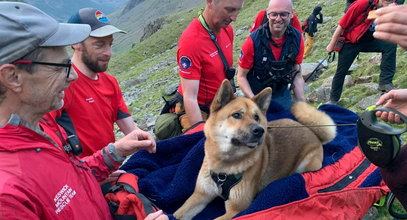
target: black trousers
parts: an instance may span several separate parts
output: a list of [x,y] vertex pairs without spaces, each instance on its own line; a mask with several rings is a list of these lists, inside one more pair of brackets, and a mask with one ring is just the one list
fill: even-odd
[[339,54],[337,68],[337,70],[333,79],[330,97],[330,101],[339,101],[343,89],[344,79],[347,74],[349,69],[359,52],[382,52],[382,58],[380,66],[380,77],[379,84],[387,84],[392,83],[393,78],[395,73],[396,63],[396,55],[397,45],[383,40],[373,39],[373,40],[364,42],[356,43],[346,43]]

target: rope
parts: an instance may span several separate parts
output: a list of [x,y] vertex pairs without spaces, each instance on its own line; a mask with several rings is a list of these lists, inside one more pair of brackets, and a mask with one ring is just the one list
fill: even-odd
[[349,124],[343,124],[327,125],[305,125],[289,126],[267,126],[268,129],[277,128],[294,128],[311,127],[320,127],[337,126],[356,126],[356,123],[353,123]]

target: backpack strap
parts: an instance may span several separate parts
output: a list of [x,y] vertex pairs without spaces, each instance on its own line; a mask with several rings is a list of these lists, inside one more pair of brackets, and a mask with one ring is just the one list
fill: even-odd
[[[139,192],[138,181],[138,177],[131,173],[125,173],[121,174],[115,184],[111,186],[106,195],[108,202],[109,208],[111,212],[114,216],[116,220],[133,220],[139,216],[145,216],[158,210],[158,207],[153,204],[148,198]],[[127,205],[132,204],[132,200],[134,203],[134,200],[141,202],[144,210],[135,210],[134,206],[132,211],[127,214],[119,214],[117,213],[120,208],[123,209],[123,205],[127,202]],[[130,213],[136,213],[134,214],[128,214]],[[130,210],[132,209],[130,205]],[[141,207],[136,208],[137,209]]]
[[265,10],[262,22],[261,24],[264,24],[268,22],[267,13],[267,11]]

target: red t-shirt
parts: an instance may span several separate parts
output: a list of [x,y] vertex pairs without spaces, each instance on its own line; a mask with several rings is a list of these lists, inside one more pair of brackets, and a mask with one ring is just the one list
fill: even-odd
[[[222,81],[226,79],[224,69],[224,65],[214,43],[211,39],[208,33],[196,17],[183,32],[178,43],[177,60],[179,67],[179,76],[185,79],[199,80],[198,104],[202,105],[206,105],[211,102]],[[222,51],[230,67],[233,65],[233,42],[234,38],[232,26],[229,25],[227,28],[222,28],[218,34],[215,34],[218,44]],[[181,95],[183,95],[182,86],[180,83],[178,90]]]
[[[370,9],[366,11],[365,10],[368,5],[369,0],[358,0],[351,4],[351,5],[345,14],[339,22],[340,26],[345,29],[344,34],[345,38],[352,43],[356,43],[364,34],[368,30],[370,26],[374,21],[374,19],[367,19],[363,20],[366,13],[366,16]],[[373,4],[377,4],[378,0],[374,0]],[[349,29],[353,27],[350,31]],[[358,25],[354,27],[354,25]]]
[[[70,130],[74,128],[82,146],[83,152],[80,156],[82,157],[90,155],[106,146],[107,144],[115,141],[114,130],[114,123],[119,119],[130,117],[131,115],[124,101],[117,79],[107,73],[98,73],[98,80],[91,79],[82,73],[73,65],[74,69],[78,74],[78,79],[70,84],[67,90],[65,90],[64,105],[57,113],[57,119],[59,124],[70,134]],[[73,124],[61,123],[61,120],[65,121],[69,121]]]
[[[250,69],[253,67],[254,61],[254,45],[253,41],[251,37],[248,37],[245,41],[241,48],[241,54],[239,60],[239,66],[245,69]],[[298,55],[297,55],[295,64],[301,64],[303,60],[304,46],[304,42],[301,38],[300,49]],[[276,47],[274,46],[270,43],[271,48],[274,56],[276,60],[279,60],[281,55],[282,47]],[[283,38],[277,39],[273,39],[273,41],[277,44],[283,44],[285,41],[285,35]],[[302,38],[302,34],[301,37]]]
[[[262,25],[266,10],[263,10],[259,11],[251,27],[250,32],[250,33],[252,32]],[[293,27],[302,33],[301,23],[300,22],[296,14],[294,13],[293,12],[293,17],[291,21],[291,23],[292,27]]]

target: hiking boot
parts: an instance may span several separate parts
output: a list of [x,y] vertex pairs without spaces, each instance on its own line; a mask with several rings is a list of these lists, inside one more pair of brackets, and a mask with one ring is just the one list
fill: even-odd
[[391,83],[387,84],[379,84],[378,89],[379,91],[387,93],[388,92],[394,89],[398,89]]

